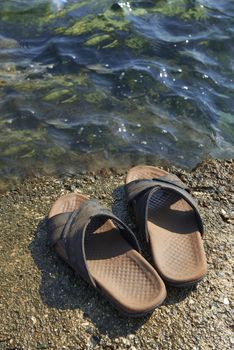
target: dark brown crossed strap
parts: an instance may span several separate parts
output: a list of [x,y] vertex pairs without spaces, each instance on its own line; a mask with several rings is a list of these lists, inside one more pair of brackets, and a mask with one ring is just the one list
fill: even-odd
[[193,197],[188,193],[188,189],[186,185],[175,175],[170,174],[154,179],[148,179],[136,180],[129,183],[125,187],[129,204],[133,206],[136,214],[136,219],[138,224],[141,231],[145,233],[147,242],[149,238],[147,226],[147,220],[149,203],[151,198],[154,193],[161,189],[166,189],[170,191],[174,192],[180,195],[193,209],[196,215],[199,231],[203,237],[204,231],[202,221],[198,209],[197,204]]
[[113,221],[119,229],[120,233],[128,242],[133,248],[140,252],[140,248],[137,240],[133,232],[118,218],[110,211],[101,207],[97,200],[87,200],[82,204],[80,208],[70,213],[65,213],[59,214],[49,219],[48,218],[47,226],[49,234],[49,244],[52,246],[56,244],[59,240],[63,241],[70,265],[88,282],[96,288],[95,282],[89,272],[86,261],[85,246],[85,238],[87,234],[87,228],[90,223],[92,223],[92,233],[109,219],[113,220]]

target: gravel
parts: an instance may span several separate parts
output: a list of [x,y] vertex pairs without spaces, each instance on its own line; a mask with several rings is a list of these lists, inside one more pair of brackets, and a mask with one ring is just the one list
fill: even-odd
[[[165,302],[150,315],[142,318],[130,319],[121,316],[108,302],[81,279],[76,277],[73,272],[47,245],[45,225],[45,217],[54,200],[62,194],[79,191],[99,199],[135,229],[127,211],[123,188],[125,172],[104,169],[98,173],[83,173],[73,177],[62,178],[48,177],[29,178],[17,187],[0,195],[1,261],[0,282],[0,349],[19,350],[49,349],[68,350],[114,349],[187,350],[230,349],[234,342],[232,316],[233,297],[232,292],[232,251],[234,215],[234,194],[233,189],[234,161],[223,161],[209,160],[204,162],[191,172],[171,167],[170,169],[189,185],[198,201],[206,229],[205,244],[209,269],[207,277],[195,287],[177,289],[168,286],[168,296]],[[144,255],[150,260],[149,250],[142,241]]]

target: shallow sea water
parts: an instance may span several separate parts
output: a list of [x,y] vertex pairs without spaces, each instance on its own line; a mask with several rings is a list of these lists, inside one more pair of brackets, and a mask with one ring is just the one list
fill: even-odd
[[193,167],[205,157],[232,158],[234,154],[234,0],[161,0],[118,2],[107,0],[1,0],[0,15],[0,169],[1,189],[26,175],[35,174],[72,174],[80,170],[96,170],[106,166],[124,168],[136,163],[159,163],[168,162],[187,168]]

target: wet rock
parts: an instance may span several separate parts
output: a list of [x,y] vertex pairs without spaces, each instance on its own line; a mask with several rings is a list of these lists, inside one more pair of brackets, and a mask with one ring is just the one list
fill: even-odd
[[14,39],[3,37],[5,36],[0,35],[0,49],[9,49],[18,48],[19,46],[18,42]]
[[111,7],[111,9],[112,11],[123,12],[123,10],[119,3],[114,3]]

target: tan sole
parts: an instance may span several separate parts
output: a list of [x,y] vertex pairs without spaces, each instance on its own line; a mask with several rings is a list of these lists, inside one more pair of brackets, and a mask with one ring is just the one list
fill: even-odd
[[[207,274],[207,266],[205,253],[195,214],[192,208],[180,195],[166,189],[161,189],[150,199],[147,224],[152,255],[155,266],[162,278],[169,284],[176,286],[182,286],[191,285],[201,280]],[[168,174],[166,171],[152,166],[139,165],[129,170],[126,180],[126,183],[136,180],[157,178]]]
[[[98,290],[108,298],[113,305],[126,315],[131,316],[140,316],[147,313],[163,302],[166,296],[166,290],[163,282],[157,273],[149,263],[135,250],[129,244],[122,236],[119,230],[110,219],[97,228],[97,222],[91,222],[88,227],[87,237],[85,241],[85,250],[88,268],[91,275],[98,286]],[[49,218],[55,215],[67,212],[71,212],[79,208],[82,202],[87,200],[88,198],[80,194],[69,194],[59,198],[54,204],[49,214]],[[59,255],[68,263],[67,256],[62,241],[56,244],[55,248]],[[91,229],[94,224],[95,228]]]

